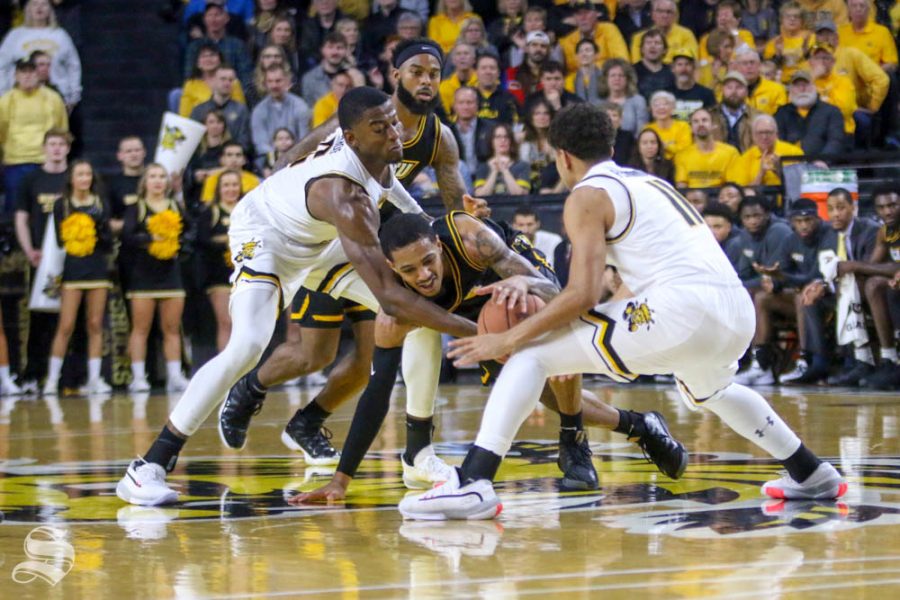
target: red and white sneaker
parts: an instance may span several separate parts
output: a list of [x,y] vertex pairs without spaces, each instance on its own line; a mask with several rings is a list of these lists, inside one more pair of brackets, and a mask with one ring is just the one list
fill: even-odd
[[797,482],[787,474],[780,478],[766,483],[761,488],[762,493],[772,498],[778,499],[795,500],[838,499],[846,493],[848,485],[837,470],[829,462],[822,462],[808,478],[801,483]]
[[146,506],[154,506],[173,503],[177,501],[178,493],[166,485],[166,473],[162,466],[154,463],[150,463],[138,458],[129,465],[125,475],[117,485],[116,494],[122,500],[131,504]]
[[495,518],[502,510],[502,505],[495,492],[491,481],[484,479],[464,485],[460,484],[457,469],[452,469],[449,479],[445,482],[422,494],[406,496],[400,503],[398,508],[405,519],[441,521],[448,520],[482,520]]

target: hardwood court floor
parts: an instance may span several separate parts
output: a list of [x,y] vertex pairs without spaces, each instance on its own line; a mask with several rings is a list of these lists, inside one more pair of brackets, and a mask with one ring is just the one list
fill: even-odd
[[[396,454],[403,441],[402,388],[397,389],[392,416],[342,506],[297,509],[284,503],[284,495],[327,481],[280,444],[280,429],[310,393],[296,390],[272,393],[242,452],[223,449],[212,418],[189,444],[172,478],[184,495],[172,508],[150,509],[122,505],[112,491],[128,460],[145,449],[164,421],[175,398],[118,395],[104,401],[81,398],[2,400],[0,416],[0,598],[205,598],[319,597],[336,598],[540,598],[562,593],[568,598],[900,598],[900,396],[809,389],[767,395],[812,449],[833,459],[852,484],[844,502],[779,503],[761,498],[757,487],[779,468],[709,414],[689,412],[670,387],[591,387],[601,398],[619,407],[661,410],[693,456],[684,478],[675,483],[658,474],[622,436],[592,429],[590,433],[603,488],[596,493],[559,493],[555,463],[557,419],[551,412],[531,416],[500,473],[498,489],[506,509],[496,522],[405,523],[394,507],[404,493]],[[442,387],[437,420],[441,454],[458,464],[478,425],[486,391],[476,386]],[[343,440],[351,415],[348,407],[329,421],[338,443]]]

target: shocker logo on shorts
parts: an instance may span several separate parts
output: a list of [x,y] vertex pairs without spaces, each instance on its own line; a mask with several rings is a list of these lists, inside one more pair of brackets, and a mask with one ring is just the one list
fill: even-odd
[[623,314],[623,318],[628,322],[628,328],[629,332],[635,332],[642,326],[646,326],[648,330],[655,322],[652,316],[654,312],[648,305],[645,300],[644,302],[629,302]]
[[255,253],[258,248],[262,247],[262,242],[254,239],[250,241],[243,243],[239,252],[233,259],[234,263],[239,263],[245,260],[250,260],[254,258]]

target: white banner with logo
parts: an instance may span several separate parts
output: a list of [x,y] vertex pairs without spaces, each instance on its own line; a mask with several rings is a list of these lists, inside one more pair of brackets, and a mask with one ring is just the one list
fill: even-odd
[[163,165],[170,174],[183,172],[200,143],[206,130],[204,125],[171,112],[164,112],[153,162]]
[[47,222],[41,250],[41,260],[35,273],[28,307],[30,311],[47,312],[59,312],[60,306],[61,281],[66,251],[60,247],[57,240],[53,214],[50,214]]

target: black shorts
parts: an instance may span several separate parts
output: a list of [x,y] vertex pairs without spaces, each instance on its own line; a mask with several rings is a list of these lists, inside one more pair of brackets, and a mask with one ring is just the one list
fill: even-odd
[[494,360],[489,360],[480,362],[481,372],[481,382],[483,386],[489,387],[493,385],[504,365]]
[[336,299],[329,295],[303,287],[295,296],[292,304],[291,317],[292,322],[299,323],[301,327],[325,329],[339,329],[345,317],[353,323],[375,319],[375,313],[366,307],[350,300],[344,299]]

